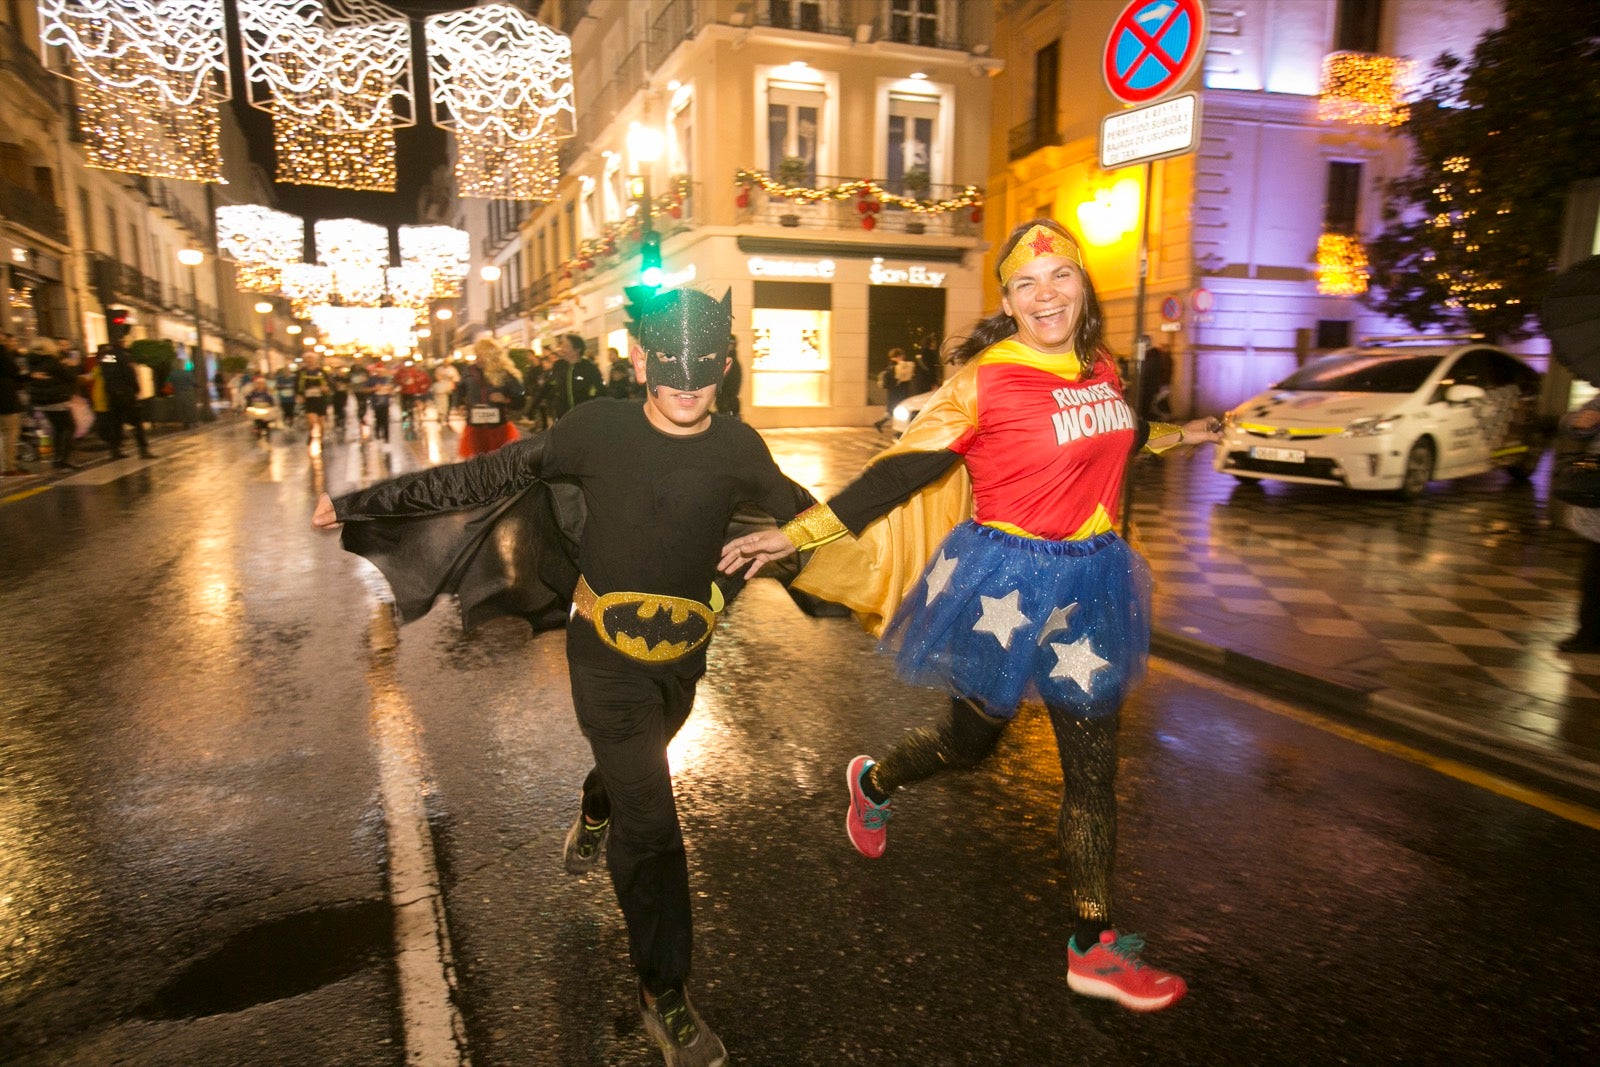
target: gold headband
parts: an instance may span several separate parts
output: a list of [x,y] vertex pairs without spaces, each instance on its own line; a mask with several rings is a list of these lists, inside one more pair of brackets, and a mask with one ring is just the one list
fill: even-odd
[[1060,256],[1070,259],[1082,267],[1081,253],[1077,244],[1072,238],[1046,226],[1035,224],[1026,231],[999,266],[999,282],[1003,289],[1013,274],[1026,263],[1045,256]]

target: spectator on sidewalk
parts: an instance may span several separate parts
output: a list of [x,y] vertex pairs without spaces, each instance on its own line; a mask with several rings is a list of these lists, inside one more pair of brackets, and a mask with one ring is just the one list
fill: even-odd
[[[1600,654],[1600,509],[1567,506],[1565,522],[1568,527],[1585,541],[1579,579],[1579,600],[1576,631],[1556,645],[1558,650],[1568,654]],[[1564,434],[1583,443],[1586,453],[1600,452],[1600,396],[1596,396],[1578,409],[1564,416],[1560,425]]]
[[28,474],[18,464],[17,453],[20,438],[24,407],[21,389],[27,378],[17,350],[14,335],[0,333],[0,477],[20,476]]
[[27,365],[28,391],[31,406],[44,413],[50,424],[54,452],[53,466],[58,469],[78,469],[71,459],[76,433],[76,422],[71,410],[71,402],[76,392],[77,376],[62,360],[58,346],[47,338],[38,338],[30,345]]

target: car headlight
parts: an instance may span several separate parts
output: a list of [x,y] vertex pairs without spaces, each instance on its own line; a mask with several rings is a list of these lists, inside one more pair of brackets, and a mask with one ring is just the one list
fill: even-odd
[[1354,420],[1345,427],[1341,435],[1348,437],[1368,437],[1391,433],[1402,416],[1396,415],[1382,417],[1367,417]]

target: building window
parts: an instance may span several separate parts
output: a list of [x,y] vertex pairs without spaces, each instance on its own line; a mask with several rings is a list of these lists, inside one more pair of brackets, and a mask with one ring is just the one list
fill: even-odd
[[891,6],[889,39],[895,42],[937,47],[939,43],[939,0],[892,0]]
[[86,249],[93,250],[98,250],[95,238],[95,228],[91,203],[88,190],[81,186],[78,188],[79,204],[79,211],[83,227],[82,238]]
[[[783,180],[790,184],[816,185],[818,169],[819,137],[825,96],[820,86],[773,81],[768,85],[768,170],[774,174],[787,174]],[[801,174],[790,173],[783,165],[785,159],[799,159]]]
[[[927,196],[926,183],[931,177],[935,157],[934,139],[939,111],[939,98],[891,92],[888,103],[887,156],[887,178],[890,188],[904,195]],[[923,185],[919,190],[914,181],[911,189],[906,189],[905,176],[914,172],[921,172]]]
[[1323,230],[1327,233],[1350,235],[1357,234],[1363,165],[1356,162],[1329,162],[1323,223]]
[[1053,41],[1035,53],[1034,90],[1034,126],[1033,147],[1054,143],[1058,123],[1059,77],[1060,66],[1058,41]]
[[565,252],[566,258],[571,259],[576,257],[577,231],[576,202],[569,200],[565,206]]
[[1352,342],[1352,323],[1345,320],[1318,320],[1316,330],[1316,348],[1320,350],[1338,349],[1350,346]]
[[796,29],[811,32],[823,32],[822,0],[770,0],[768,7],[770,25],[777,28]]
[[1378,52],[1383,9],[1382,0],[1339,0],[1334,45],[1334,51]]

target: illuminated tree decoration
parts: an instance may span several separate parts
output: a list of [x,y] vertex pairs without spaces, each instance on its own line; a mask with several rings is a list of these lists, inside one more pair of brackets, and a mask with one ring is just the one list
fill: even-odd
[[242,0],[238,3],[246,77],[252,105],[273,115],[279,182],[390,192],[395,188],[394,129],[415,124],[409,21],[399,13],[373,0]]
[[1323,233],[1318,240],[1316,277],[1318,292],[1324,295],[1349,296],[1360,295],[1367,291],[1370,273],[1365,249],[1358,237],[1346,234]]
[[[389,259],[389,234],[386,227],[354,219],[322,219],[313,224],[318,263],[336,267],[358,266],[377,267],[387,266]],[[402,243],[405,228],[401,227]]]
[[425,21],[434,124],[455,131],[458,142],[456,177],[460,194],[472,197],[545,200],[553,197],[559,168],[553,141],[574,135],[575,125],[570,39],[528,17],[510,5],[492,4],[432,16]]
[[217,106],[231,96],[224,35],[225,18],[222,0],[39,0],[42,51],[56,73],[82,84],[77,100],[89,166],[150,176],[199,181],[220,181],[219,119]]
[[467,231],[445,226],[402,226],[397,229],[401,264],[425,266],[433,276],[433,298],[442,299],[460,296],[462,284],[470,269],[471,240]]
[[1321,91],[1318,103],[1318,119],[1367,125],[1398,126],[1407,121],[1409,110],[1402,98],[1404,85],[1411,79],[1413,62],[1385,56],[1356,52],[1333,52],[1324,57]]

